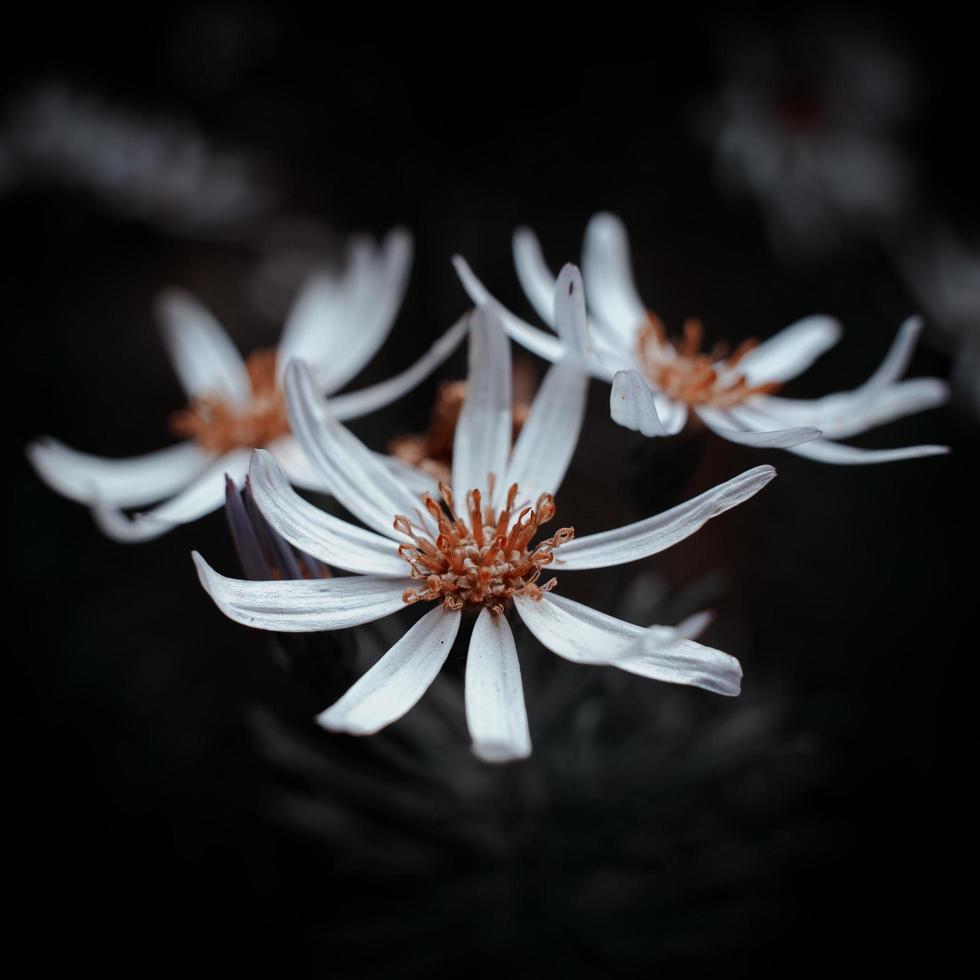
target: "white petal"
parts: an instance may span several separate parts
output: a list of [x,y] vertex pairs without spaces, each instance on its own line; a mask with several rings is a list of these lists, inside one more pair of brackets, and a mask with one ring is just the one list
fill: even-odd
[[542,320],[550,326],[554,327],[554,307],[556,280],[544,259],[539,242],[534,232],[527,228],[521,228],[516,231],[513,238],[513,254],[518,277],[526,296]]
[[251,396],[251,384],[243,360],[222,326],[194,297],[184,291],[172,289],[163,293],[158,300],[158,312],[161,319],[163,336],[179,380],[189,398],[209,395],[222,397],[237,405],[246,404]]
[[938,455],[949,454],[949,447],[938,445],[925,445],[883,450],[865,449],[822,439],[792,448],[789,451],[801,456],[823,462],[850,465],[875,464]]
[[469,366],[465,399],[455,431],[452,468],[453,490],[462,508],[467,494],[473,488],[489,493],[488,474],[493,474],[500,494],[511,446],[512,422],[511,370],[509,344],[499,318],[491,307],[481,307],[471,315]]
[[624,343],[631,347],[638,328],[646,321],[646,309],[636,290],[633,279],[627,234],[621,221],[612,214],[601,213],[594,216],[587,227],[584,245],[582,268],[590,307],[601,321],[617,332]]
[[192,552],[201,584],[224,614],[235,621],[250,627],[281,632],[309,632],[340,629],[372,622],[404,607],[403,590],[412,585],[412,580],[373,576],[356,576],[323,579],[271,581],[251,581],[228,578],[214,571],[198,552]]
[[662,393],[653,391],[654,403],[665,435],[675,435],[682,431],[688,419],[688,409],[684,403],[674,401]]
[[401,577],[406,575],[408,565],[397,555],[397,547],[391,539],[357,527],[322,511],[295,493],[273,458],[267,451],[257,450],[253,455],[249,471],[250,486],[257,505],[268,522],[280,535],[296,547],[328,565],[359,573]]
[[438,478],[405,462],[399,458],[381,453],[375,453],[376,458],[386,467],[396,480],[402,484],[417,496],[427,494],[438,499],[440,494]]
[[100,501],[92,502],[92,513],[96,523],[105,534],[115,540],[126,543],[136,543],[154,539],[183,524],[190,523],[218,509],[224,504],[226,475],[239,484],[247,470],[250,451],[246,449],[236,449],[216,459],[181,491],[169,500],[150,510],[129,517],[121,511]]
[[443,334],[427,352],[403,372],[377,384],[355,391],[331,397],[330,404],[335,417],[341,421],[362,416],[388,405],[413,389],[454,352],[466,335],[468,328],[468,316],[463,316]]
[[486,762],[505,762],[528,757],[532,752],[519,662],[512,632],[505,616],[494,614],[484,607],[475,623],[467,656],[465,679],[465,706],[467,723],[475,754]]
[[921,317],[913,316],[906,319],[900,327],[895,340],[875,373],[856,391],[867,394],[881,389],[898,380],[905,373],[923,326]]
[[141,456],[125,459],[109,459],[78,452],[53,439],[42,438],[29,445],[26,450],[28,458],[40,477],[54,490],[71,499],[88,504],[97,499],[118,507],[146,506],[177,491],[195,477],[214,457],[193,442],[189,441]]
[[764,465],[746,471],[734,478],[676,507],[647,519],[612,530],[572,540],[555,551],[555,570],[580,570],[605,567],[637,560],[662,551],[694,533],[708,521],[750,498],[775,477],[776,471],[772,466]]
[[721,437],[732,442],[760,448],[789,448],[819,438],[822,430],[812,426],[779,429],[751,430],[740,428],[738,423],[729,413],[705,406],[701,406],[696,409],[698,415],[708,428]]
[[653,391],[643,377],[636,371],[618,371],[614,376],[610,396],[610,413],[613,420],[620,425],[647,436],[656,436],[665,435],[666,431],[659,417]]
[[696,686],[722,694],[734,695],[739,691],[741,669],[736,659],[688,639],[669,627],[653,627],[645,629],[623,621],[561,596],[545,592],[539,601],[523,596],[515,596],[515,605],[524,622],[541,643],[564,658],[580,663],[612,665],[653,679]]
[[519,485],[522,498],[534,502],[542,492],[557,493],[575,450],[585,413],[589,379],[579,366],[569,361],[551,366],[534,399],[513,451],[504,485],[508,487],[515,482]]
[[293,359],[305,359],[314,364],[318,364],[325,350],[334,339],[345,301],[344,284],[333,274],[321,270],[307,277],[292,305],[284,326],[279,346],[277,365],[280,377],[284,376],[286,365]]
[[370,527],[389,537],[396,537],[391,526],[396,515],[412,516],[418,507],[418,501],[405,486],[399,483],[369,449],[333,417],[328,403],[320,397],[308,367],[302,361],[293,361],[287,370],[286,393],[292,430],[311,462],[318,468],[331,491],[348,510]]
[[839,322],[827,316],[814,315],[792,324],[762,343],[743,358],[737,368],[753,385],[769,382],[782,382],[792,379],[804,371],[823,353],[839,341],[842,331]]
[[676,625],[674,628],[680,635],[688,639],[697,639],[708,627],[714,619],[714,613],[709,610],[704,610],[697,613],[692,614]]
[[273,455],[291,485],[326,494],[330,494],[330,488],[317,467],[310,461],[293,435],[285,435],[274,440],[264,448]]
[[579,271],[573,264],[567,264],[562,268],[555,286],[553,296],[555,326],[566,351],[581,361],[588,362],[592,357],[586,309],[584,289]]
[[415,705],[434,680],[445,661],[458,631],[461,615],[459,611],[447,611],[439,605],[424,616],[367,672],[333,705],[318,716],[317,722],[326,729],[358,735],[372,734],[400,718]]

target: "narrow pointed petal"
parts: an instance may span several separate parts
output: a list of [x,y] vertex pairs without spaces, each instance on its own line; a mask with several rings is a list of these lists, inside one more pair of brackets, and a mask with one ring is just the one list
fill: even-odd
[[377,384],[355,391],[331,397],[330,403],[335,417],[341,421],[359,417],[385,407],[413,389],[426,378],[454,352],[468,332],[468,316],[463,316],[440,337],[427,352],[403,372]]
[[158,313],[161,320],[163,337],[179,380],[189,398],[211,395],[221,397],[236,405],[246,404],[251,394],[251,384],[242,358],[225,331],[213,315],[192,296],[184,291],[172,289],[163,293],[158,300]]
[[585,413],[589,379],[579,366],[569,361],[551,366],[536,395],[514,448],[504,484],[508,486],[517,482],[524,498],[534,502],[542,492],[557,493],[575,450]]
[[839,341],[842,331],[839,322],[829,316],[815,315],[801,320],[785,328],[748,353],[739,363],[738,370],[753,384],[787,381],[799,375],[815,362],[819,356]]
[[53,439],[43,437],[29,445],[26,451],[29,460],[40,477],[56,492],[81,503],[91,503],[98,499],[111,506],[122,507],[146,506],[178,491],[206,467],[213,457],[193,442],[185,442],[142,456],[123,459],[104,458],[76,451]]
[[949,454],[949,447],[940,445],[923,445],[892,449],[865,449],[822,439],[792,448],[788,451],[813,460],[835,464],[850,465],[875,464],[931,456]]
[[524,622],[541,643],[560,656],[578,663],[610,665],[653,679],[695,686],[717,693],[732,695],[739,693],[741,669],[735,658],[685,638],[677,630],[660,626],[644,629],[558,595],[546,592],[539,601],[525,596],[515,596],[515,605]]
[[92,503],[92,515],[99,528],[109,537],[122,543],[137,543],[154,539],[181,525],[195,521],[221,507],[225,498],[225,479],[228,475],[236,483],[240,483],[248,467],[249,450],[237,449],[216,459],[181,491],[169,500],[152,509],[129,517],[117,508],[98,500]]
[[714,613],[709,610],[704,610],[687,617],[673,628],[682,636],[688,639],[695,640],[705,631],[714,619]]
[[318,716],[316,721],[325,729],[357,735],[370,735],[399,719],[415,705],[432,683],[447,658],[458,631],[461,615],[459,611],[448,611],[440,605],[427,613],[370,669],[333,705]]
[[555,286],[553,296],[555,325],[566,351],[582,362],[588,362],[592,357],[586,308],[584,288],[579,270],[573,264],[567,264],[562,268]]
[[857,391],[867,394],[881,389],[900,379],[907,368],[923,327],[922,317],[910,316],[902,323],[896,337],[884,359],[874,373]]
[[402,592],[412,584],[411,580],[376,576],[360,576],[274,581],[255,581],[226,578],[211,568],[198,552],[192,553],[202,586],[225,615],[245,626],[279,632],[309,632],[342,629],[375,621],[404,607]]
[[666,430],[659,417],[655,397],[647,382],[636,370],[618,371],[614,376],[610,396],[610,411],[612,419],[621,426],[641,433],[646,436],[659,436],[667,434]]
[[405,577],[407,564],[397,555],[397,547],[391,539],[360,528],[324,512],[300,497],[292,488],[271,454],[258,449],[253,455],[249,471],[251,491],[262,514],[275,531],[297,548],[326,564],[354,572],[399,577]]
[[527,758],[532,751],[519,662],[512,632],[505,616],[494,614],[484,607],[474,626],[467,657],[465,679],[465,706],[467,723],[475,754],[484,761],[498,763]]
[[693,534],[708,521],[752,497],[775,477],[777,471],[772,466],[765,465],[754,468],[676,507],[647,519],[612,530],[575,539],[555,551],[555,570],[581,570],[611,566],[641,559],[660,552]]
[[511,369],[509,343],[499,318],[491,307],[481,307],[471,316],[470,352],[466,394],[455,432],[453,452],[452,477],[453,489],[457,499],[462,502],[470,490],[477,489],[488,492],[488,474],[493,474],[500,492],[511,447],[512,423]]
[[584,245],[582,268],[590,306],[596,316],[619,335],[623,342],[631,348],[637,330],[646,319],[646,309],[637,292],[633,278],[627,233],[621,221],[610,213],[601,213],[594,216],[587,227]]
[[543,256],[538,238],[530,228],[520,228],[515,233],[513,239],[513,254],[518,277],[526,296],[542,320],[550,326],[554,327],[554,306],[556,281]]
[[822,434],[820,429],[812,426],[761,430],[740,428],[738,422],[726,412],[702,406],[697,409],[698,415],[708,428],[721,437],[731,442],[761,448],[790,448],[819,438]]
[[396,515],[412,516],[418,508],[418,501],[360,441],[334,418],[329,406],[321,397],[308,367],[302,361],[293,361],[287,370],[286,393],[291,425],[294,434],[313,465],[320,471],[326,484],[344,507],[370,527],[382,534],[394,538],[392,523]]
[[335,274],[320,270],[307,277],[291,307],[283,329],[278,352],[277,368],[282,378],[290,359],[304,359],[313,364],[318,363],[324,351],[336,338],[336,334],[346,298],[344,281]]

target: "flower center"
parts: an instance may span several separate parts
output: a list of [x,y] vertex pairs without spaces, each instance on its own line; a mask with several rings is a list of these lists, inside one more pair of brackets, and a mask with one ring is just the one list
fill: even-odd
[[692,406],[703,405],[728,408],[741,403],[751,396],[774,393],[781,386],[776,381],[751,386],[747,378],[736,370],[738,364],[759,342],[754,339],[745,340],[727,357],[725,345],[716,345],[709,353],[701,352],[703,329],[700,320],[688,319],[684,324],[684,337],[669,341],[661,319],[649,313],[637,333],[636,348],[637,359],[650,382],[671,399]]
[[573,528],[564,528],[532,547],[530,543],[538,529],[554,517],[556,510],[552,494],[541,494],[533,506],[523,506],[515,513],[519,486],[515,483],[509,489],[505,505],[497,514],[490,505],[483,505],[481,491],[473,489],[466,496],[466,512],[461,516],[457,513],[451,487],[440,483],[441,504],[428,494],[422,494],[423,505],[439,529],[435,538],[402,515],[395,516],[394,529],[411,538],[414,544],[400,544],[398,553],[409,565],[411,578],[424,583],[424,588],[405,590],[403,598],[408,605],[423,600],[441,600],[447,609],[458,610],[465,605],[484,606],[497,613],[503,612],[506,600],[512,595],[523,595],[539,600],[543,592],[552,590],[558,581],[553,578],[541,586],[537,584],[542,568],[553,562],[553,551],[574,537]]
[[187,408],[173,414],[170,421],[171,431],[177,436],[194,439],[205,449],[220,454],[237,447],[248,448],[265,445],[290,431],[284,393],[278,384],[276,375],[277,353],[275,349],[259,349],[248,356],[245,366],[251,383],[252,397],[245,406],[232,405],[218,396],[202,396],[194,398]]

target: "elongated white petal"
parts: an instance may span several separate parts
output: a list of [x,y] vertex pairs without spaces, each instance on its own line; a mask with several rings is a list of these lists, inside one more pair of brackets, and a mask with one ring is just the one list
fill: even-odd
[[158,313],[161,320],[163,337],[179,380],[189,398],[211,395],[221,397],[236,405],[245,405],[251,396],[251,384],[242,358],[220,323],[193,297],[184,291],[172,289],[163,293],[158,300]]
[[817,439],[821,436],[821,430],[812,426],[762,430],[741,428],[736,420],[728,413],[705,406],[701,406],[696,409],[698,415],[708,428],[721,437],[732,442],[760,448],[787,448]]
[[397,720],[415,705],[431,684],[444,664],[457,634],[461,616],[460,611],[448,611],[440,605],[427,613],[370,669],[333,705],[319,715],[316,721],[325,729],[358,735],[370,735]]
[[586,309],[584,288],[579,270],[573,264],[566,264],[562,269],[556,282],[553,296],[554,310],[554,323],[566,351],[581,361],[587,362],[592,356]]
[[303,362],[293,361],[287,370],[286,393],[291,425],[294,434],[310,460],[321,472],[324,480],[338,500],[352,513],[370,527],[389,537],[397,538],[391,526],[395,516],[400,514],[411,517],[418,508],[418,502],[407,488],[400,484],[368,448],[333,417],[328,403],[321,398],[308,368]]
[[465,399],[455,431],[452,468],[453,489],[460,506],[465,506],[466,494],[474,488],[489,492],[488,474],[493,474],[496,480],[496,493],[500,494],[511,446],[512,426],[511,370],[509,344],[501,322],[492,307],[484,306],[476,310],[471,317],[469,366]]
[[578,364],[563,362],[551,367],[536,395],[514,448],[504,484],[508,487],[515,482],[519,485],[522,498],[534,502],[542,492],[557,493],[575,450],[585,413],[589,379]]
[[675,435],[682,431],[688,419],[688,409],[685,403],[674,401],[662,393],[653,391],[654,403],[665,435]]
[[258,449],[253,455],[249,471],[251,489],[257,505],[268,522],[280,535],[296,547],[328,565],[363,574],[405,577],[408,565],[397,555],[397,547],[391,539],[357,527],[318,509],[295,493],[270,453]]
[[213,570],[198,552],[192,553],[202,586],[225,615],[245,626],[279,632],[310,632],[348,628],[377,620],[404,607],[403,590],[411,585],[411,580],[374,576],[352,576],[343,578],[255,581],[228,578]]
[[336,333],[346,297],[344,283],[335,275],[322,270],[307,277],[291,307],[284,326],[278,350],[277,368],[281,379],[284,375],[286,366],[293,359],[304,359],[313,364],[319,363],[324,351],[336,340]]
[[858,390],[866,394],[883,388],[898,380],[906,370],[923,327],[923,320],[916,315],[906,319],[900,327],[896,337],[882,362],[873,374]]
[[610,393],[610,413],[613,420],[620,425],[647,436],[658,436],[667,434],[658,414],[656,400],[649,385],[639,372],[632,370],[616,372]]
[[27,446],[26,454],[39,476],[55,491],[71,499],[84,503],[90,503],[97,499],[117,507],[143,506],[159,500],[175,492],[192,480],[214,458],[193,442],[184,442],[143,456],[121,459],[103,458],[76,451],[53,439],[42,438]]
[[789,451],[801,456],[823,462],[848,465],[875,464],[931,456],[949,454],[949,447],[938,445],[923,445],[892,449],[865,449],[821,439],[792,448]]
[[752,385],[770,382],[782,382],[792,379],[804,371],[823,353],[839,341],[842,331],[839,322],[829,316],[815,315],[803,319],[785,328],[748,353],[739,363],[738,369]]
[[396,480],[402,484],[417,496],[427,494],[438,499],[440,492],[438,479],[434,476],[415,467],[394,456],[376,453],[377,458],[386,467]]
[[336,418],[341,421],[362,416],[386,406],[412,390],[453,353],[467,334],[469,317],[463,316],[442,335],[425,354],[404,371],[382,382],[356,391],[334,396],[330,400],[332,410]]
[[617,333],[625,344],[631,348],[637,330],[646,319],[646,309],[637,292],[633,279],[627,234],[621,221],[610,213],[599,213],[591,219],[586,231],[583,253],[582,269],[590,307],[601,321]]
[[291,485],[322,493],[330,493],[330,487],[316,466],[310,461],[293,435],[289,434],[275,439],[264,448],[273,455]]
[[520,228],[515,233],[513,239],[513,256],[518,277],[527,298],[543,321],[554,328],[554,305],[556,281],[543,256],[539,242],[533,231],[528,228]]
[[750,498],[775,477],[776,471],[772,466],[764,465],[746,471],[734,478],[688,501],[660,514],[623,527],[575,539],[555,551],[555,570],[580,570],[605,567],[637,560],[662,551],[694,533],[708,521]]
[[96,500],[92,505],[92,513],[96,523],[107,536],[123,543],[136,543],[154,539],[181,525],[195,521],[221,507],[225,499],[225,476],[230,476],[237,484],[243,478],[248,466],[249,450],[236,449],[216,459],[178,494],[153,509],[129,517],[119,509]]
[[696,640],[708,627],[714,619],[714,613],[709,610],[702,610],[687,617],[673,628],[682,636],[688,639]]
[[649,678],[700,687],[718,693],[732,695],[739,693],[741,669],[736,659],[683,637],[677,630],[660,626],[644,629],[558,595],[546,593],[538,600],[522,596],[515,597],[515,605],[524,622],[541,643],[560,656],[578,663],[611,665]]
[[512,632],[506,618],[484,608],[475,623],[467,656],[465,679],[465,706],[467,723],[475,754],[486,762],[505,762],[528,757],[532,752],[519,662]]

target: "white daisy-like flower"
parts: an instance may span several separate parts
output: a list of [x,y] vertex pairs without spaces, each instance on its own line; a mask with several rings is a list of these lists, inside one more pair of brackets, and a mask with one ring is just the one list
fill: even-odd
[[[164,338],[179,379],[191,403],[171,419],[174,433],[186,438],[174,446],[132,459],[108,459],[81,453],[47,437],[31,444],[26,451],[38,474],[57,492],[90,506],[101,529],[119,541],[145,541],[217,509],[223,503],[225,474],[238,482],[246,474],[251,450],[263,446],[273,453],[293,483],[311,489],[323,489],[323,482],[309,465],[290,431],[282,382],[286,363],[300,357],[312,366],[319,395],[329,395],[346,385],[373,357],[387,337],[406,286],[412,251],[410,235],[401,230],[390,233],[380,247],[365,238],[353,242],[347,267],[339,278],[322,273],[309,279],[286,321],[278,349],[255,351],[244,361],[217,320],[190,295],[172,290],[160,302]],[[376,385],[334,397],[333,412],[339,419],[357,417],[386,405],[413,388],[454,350],[466,334],[463,318],[404,372]],[[142,508],[161,501],[157,507],[129,518],[123,508]]]
[[[319,397],[310,372],[301,362],[288,367],[286,391],[294,434],[339,500],[367,529],[319,511],[295,493],[268,453],[255,452],[250,472],[250,487],[262,514],[279,535],[318,561],[357,574],[318,581],[245,581],[222,577],[195,553],[200,580],[220,609],[233,620],[258,629],[299,632],[341,629],[371,622],[409,605],[432,603],[433,607],[317,721],[327,729],[362,735],[373,733],[403,716],[422,696],[446,660],[466,609],[477,613],[465,666],[465,710],[474,750],[482,759],[499,762],[526,757],[531,749],[518,656],[506,612],[511,603],[530,631],[550,650],[576,663],[612,665],[643,676],[738,695],[742,670],[736,658],[693,641],[682,629],[637,626],[553,593],[557,580],[540,581],[545,569],[568,571],[601,568],[646,558],[689,536],[708,520],[752,496],[776,475],[771,466],[759,466],[669,511],[634,524],[578,539],[568,526],[535,541],[542,526],[556,516],[555,496],[573,453],[584,414],[588,379],[575,359],[562,360],[549,370],[512,449],[511,373],[509,343],[494,309],[485,307],[472,315],[467,394],[455,433],[451,483],[419,495],[343,426]],[[565,267],[555,292],[555,323],[568,341],[584,327],[584,297],[578,269]]]
[[[881,365],[865,383],[853,390],[810,401],[780,397],[773,393],[808,367],[841,337],[840,323],[828,316],[809,316],[761,343],[746,340],[727,356],[722,350],[701,352],[701,322],[687,320],[682,339],[670,340],[660,320],[642,303],[634,285],[627,236],[621,221],[609,213],[592,217],[585,236],[583,269],[590,305],[587,325],[584,321],[571,349],[568,341],[534,327],[515,316],[494,299],[461,257],[453,261],[472,301],[492,304],[512,337],[533,352],[554,362],[571,352],[593,376],[611,383],[610,410],[614,421],[650,437],[680,433],[692,415],[724,439],[752,446],[785,449],[805,457],[833,464],[876,463],[949,452],[947,447],[932,445],[876,450],[864,449],[836,442],[888,421],[944,403],[948,396],[948,385],[938,378],[901,379],[923,325],[918,316],[907,319]],[[554,319],[548,301],[555,280],[542,255],[538,240],[529,229],[520,229],[514,237],[514,257],[521,284],[540,317],[554,329]]]

